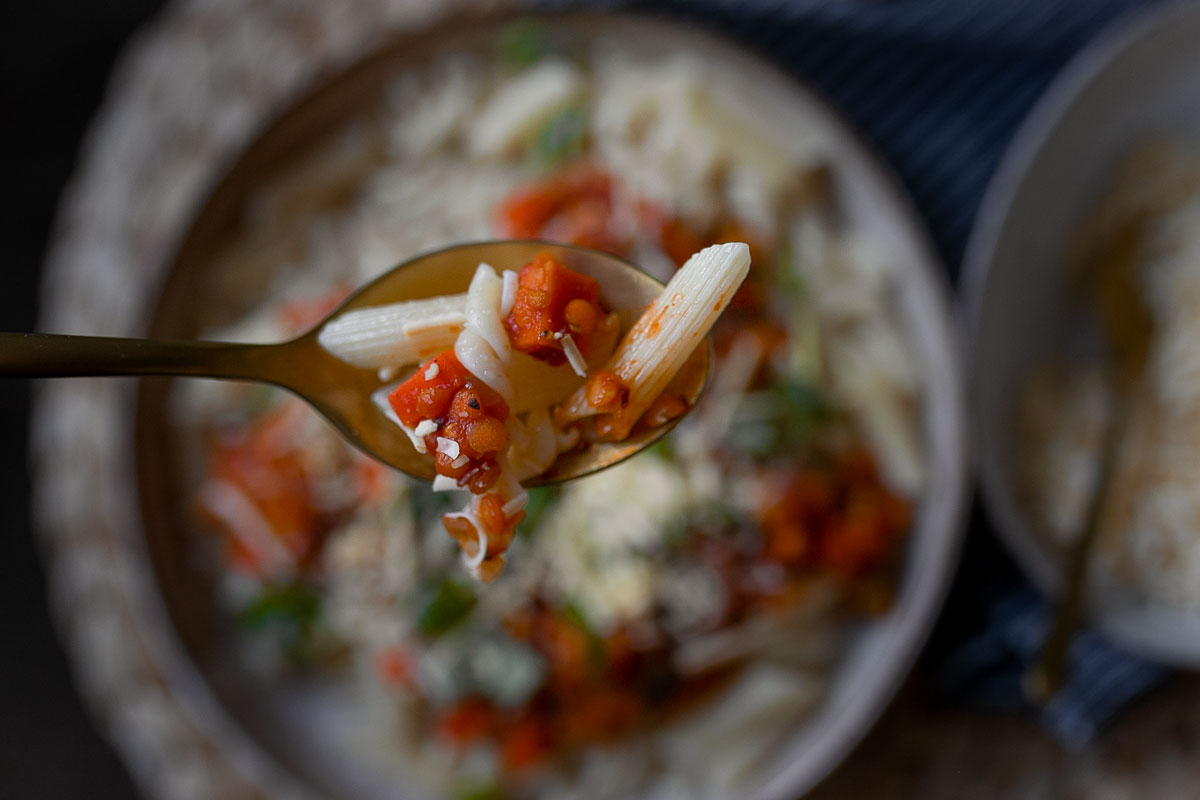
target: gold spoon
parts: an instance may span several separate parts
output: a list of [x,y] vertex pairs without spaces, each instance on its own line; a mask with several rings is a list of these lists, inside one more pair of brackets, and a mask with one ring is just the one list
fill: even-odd
[[[499,270],[518,269],[545,250],[569,268],[592,277],[599,283],[601,303],[614,312],[640,311],[663,291],[663,284],[617,256],[586,248],[535,241],[520,240],[484,242],[453,246],[413,258],[357,290],[312,330],[288,342],[260,345],[200,341],[188,342],[23,333],[0,333],[0,376],[29,378],[145,375],[198,377],[263,382],[287,388],[314,407],[356,448],[401,471],[427,482],[434,477],[433,458],[417,453],[403,431],[381,413],[371,396],[385,384],[377,370],[357,368],[333,356],[317,342],[319,331],[332,319],[350,310],[465,291],[478,264],[485,261]],[[581,477],[620,462],[654,443],[677,423],[679,419],[655,428],[637,428],[626,441],[598,444],[560,456],[552,468],[529,485],[558,483]],[[711,343],[698,347],[675,383],[693,407],[705,384],[711,360]]]

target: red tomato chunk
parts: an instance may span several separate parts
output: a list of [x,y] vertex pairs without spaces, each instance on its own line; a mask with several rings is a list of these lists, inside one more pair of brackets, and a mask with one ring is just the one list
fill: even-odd
[[580,245],[620,254],[625,247],[612,229],[613,183],[607,172],[588,165],[576,165],[558,174],[519,189],[508,196],[498,209],[497,226],[502,235],[515,238],[540,238]]
[[599,288],[595,280],[566,268],[548,253],[540,253],[520,271],[514,304],[505,324],[515,348],[556,367],[565,361],[561,339],[569,334],[585,358],[589,355],[593,331],[606,314],[598,302]]
[[[416,428],[422,420],[433,420],[438,428],[424,437],[428,453],[434,454],[437,473],[456,479],[459,484],[478,494],[487,491],[497,480],[500,471],[495,458],[507,446],[508,436],[504,423],[509,415],[509,408],[501,396],[463,367],[452,350],[447,350],[425,364],[389,395],[389,403],[405,426]],[[458,455],[438,451],[438,438],[450,439],[458,445]]]

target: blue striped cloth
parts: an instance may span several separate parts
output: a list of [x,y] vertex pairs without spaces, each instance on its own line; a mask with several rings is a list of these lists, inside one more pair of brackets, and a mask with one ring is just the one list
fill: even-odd
[[[1153,4],[1127,0],[682,0],[588,2],[591,7],[620,7],[683,18],[740,41],[810,84],[839,108],[896,171],[922,213],[952,280],[956,280],[966,241],[985,188],[1013,133],[1052,78],[1082,46],[1119,17]],[[1048,621],[1047,606],[996,542],[985,516],[977,512],[973,517],[962,564],[945,609],[923,657],[924,666],[946,699],[973,708],[1008,710],[1028,708],[1019,683],[1024,668],[1038,648]],[[1081,748],[1126,704],[1165,678],[1166,670],[1113,649],[1093,632],[1083,631],[1072,644],[1072,681],[1048,706],[1036,710],[1046,728],[1068,747]],[[580,3],[551,1],[542,6],[572,6]]]

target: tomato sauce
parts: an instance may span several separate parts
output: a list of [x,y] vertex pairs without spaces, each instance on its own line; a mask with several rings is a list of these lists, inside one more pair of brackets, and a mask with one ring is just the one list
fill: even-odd
[[519,271],[517,291],[512,309],[504,323],[515,348],[554,366],[561,365],[566,360],[561,338],[569,334],[585,358],[590,355],[593,334],[606,313],[599,303],[599,287],[594,279],[566,268],[548,253],[541,253]]
[[[495,484],[500,472],[496,459],[509,441],[505,423],[509,416],[509,407],[500,395],[463,367],[453,350],[447,350],[422,366],[408,379],[390,393],[389,403],[401,421],[410,428],[416,428],[423,420],[432,420],[438,427],[424,437],[427,451],[434,456],[437,473],[453,478],[462,486],[477,494],[485,492]],[[440,451],[438,439],[449,439],[457,445],[457,452]]]

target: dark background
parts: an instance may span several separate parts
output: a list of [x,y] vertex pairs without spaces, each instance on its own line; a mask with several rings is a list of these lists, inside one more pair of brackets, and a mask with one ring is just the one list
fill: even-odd
[[[0,330],[34,330],[40,268],[59,194],[74,165],[87,124],[101,102],[114,59],[131,33],[162,6],[160,0],[5,0],[0,3],[0,177],[7,202],[0,216],[0,241],[3,247]],[[4,609],[0,657],[0,797],[17,800],[49,798],[129,798],[137,796],[127,773],[94,729],[71,682],[68,665],[47,613],[44,577],[30,527],[27,428],[30,388],[28,382],[0,382],[0,520],[0,609]]]

